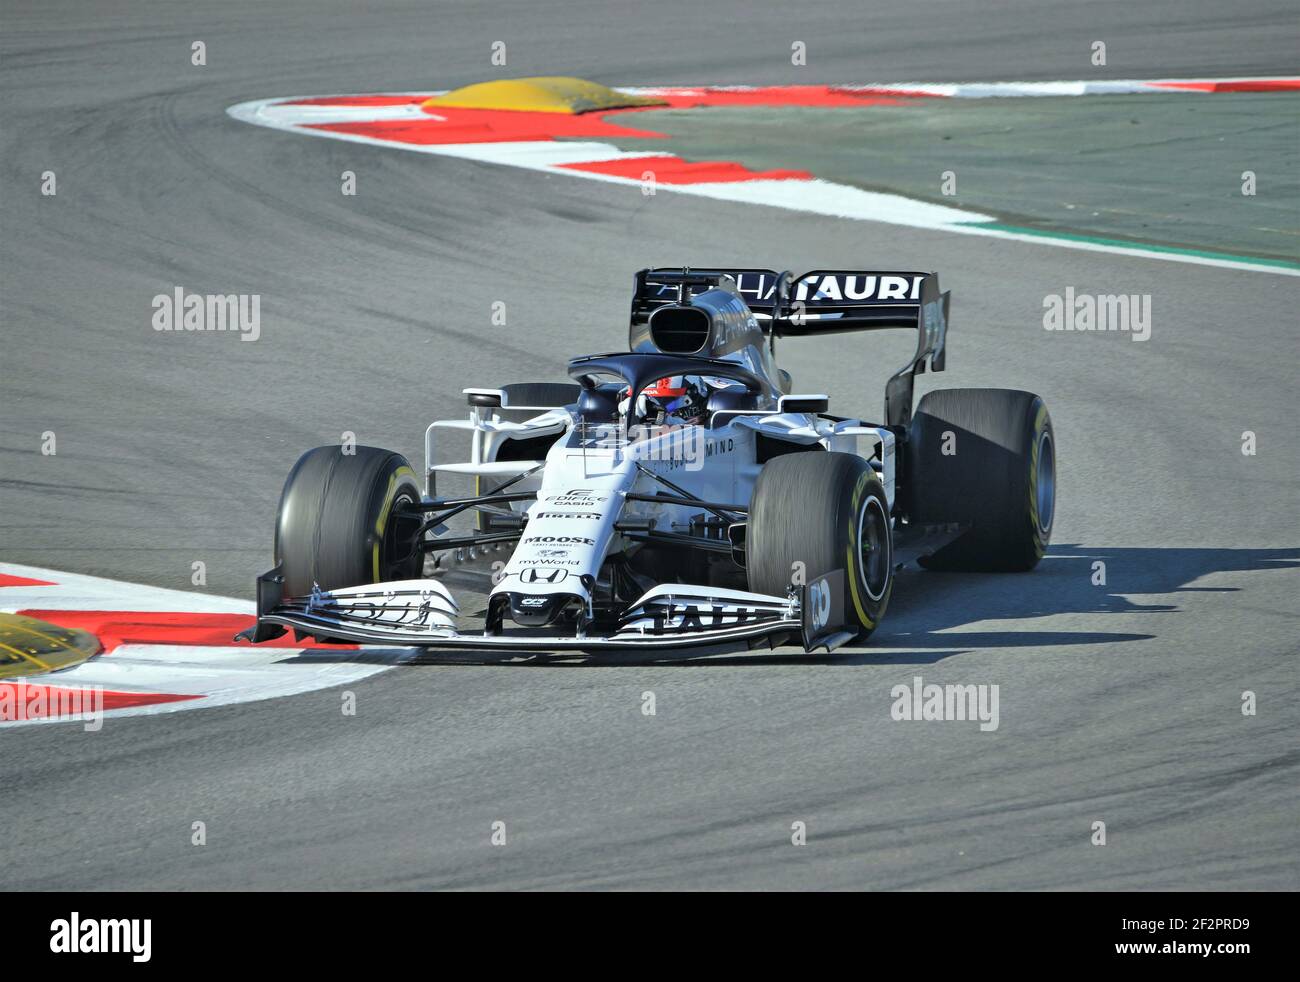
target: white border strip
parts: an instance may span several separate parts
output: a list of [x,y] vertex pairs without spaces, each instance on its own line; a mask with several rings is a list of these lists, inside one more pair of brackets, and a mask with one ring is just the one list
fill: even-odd
[[[158,644],[126,644],[67,669],[0,680],[4,684],[80,689],[98,686],[108,691],[197,695],[203,698],[144,705],[104,711],[104,719],[164,714],[287,697],[334,686],[355,683],[389,669],[417,654],[413,649],[375,648],[348,650],[236,645],[225,646]],[[255,614],[255,605],[248,601],[202,593],[175,590],[0,562],[0,573],[44,581],[49,585],[0,586],[0,611],[41,610]],[[0,729],[30,725],[85,722],[79,718],[60,719],[0,720]]]

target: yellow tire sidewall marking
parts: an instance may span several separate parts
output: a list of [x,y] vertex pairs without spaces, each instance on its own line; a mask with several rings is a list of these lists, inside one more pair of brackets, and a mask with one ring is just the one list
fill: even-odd
[[867,629],[874,629],[875,621],[866,611],[859,587],[857,572],[857,567],[860,562],[858,536],[859,505],[863,493],[872,477],[869,470],[861,475],[854,488],[851,498],[851,508],[847,558],[846,564],[852,598],[860,623]]

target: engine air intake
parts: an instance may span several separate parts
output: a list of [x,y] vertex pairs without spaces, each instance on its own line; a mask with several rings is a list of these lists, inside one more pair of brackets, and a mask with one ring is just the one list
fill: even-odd
[[676,354],[693,354],[703,351],[709,343],[711,323],[709,315],[702,309],[675,305],[659,308],[650,317],[649,328],[652,342],[660,352]]

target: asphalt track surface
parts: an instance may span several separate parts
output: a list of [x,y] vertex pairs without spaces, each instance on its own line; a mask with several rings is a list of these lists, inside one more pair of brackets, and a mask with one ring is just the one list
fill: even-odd
[[[225,3],[204,12],[159,4],[5,4],[3,19],[3,369],[0,373],[0,555],[9,560],[184,589],[195,558],[208,562],[210,590],[245,597],[268,560],[275,496],[295,455],[342,432],[417,456],[427,420],[462,413],[461,386],[560,376],[565,357],[622,344],[630,272],[649,263],[936,268],[954,297],[947,385],[1002,385],[1041,392],[1053,412],[1061,463],[1054,547],[1036,573],[1015,577],[902,574],[888,618],[870,645],[827,660],[792,653],[700,663],[464,664],[458,659],[395,669],[356,686],[358,716],[342,717],[338,690],[237,707],[110,722],[96,735],[73,725],[33,726],[0,734],[0,884],[3,888],[1296,888],[1300,883],[1295,596],[1300,595],[1295,386],[1297,279],[785,213],[272,132],[227,118],[232,103],[280,95],[450,87],[490,77],[489,43],[507,41],[509,74],[570,73],[609,83],[860,81],[1272,74],[1293,69],[1297,21],[1286,3],[1080,3],[815,5],[756,13],[749,4],[632,4],[621,18],[605,3],[448,5]],[[872,414],[902,344],[836,338],[781,346],[798,388],[829,392],[838,409]],[[262,293],[262,341],[153,332],[149,299],[178,285],[190,291]],[[1044,332],[1041,300],[1070,286],[1080,292],[1152,294],[1152,339]],[[999,683],[1001,727],[891,721],[890,688],[919,674],[926,682]],[[1090,70],[1088,44],[1108,40],[1109,66]],[[509,330],[487,324],[492,299],[508,302]],[[789,66],[790,41],[809,42],[809,67]],[[189,66],[190,41],[207,42],[208,67]],[[357,171],[359,196],[339,195],[341,170]],[[58,173],[57,197],[36,192],[45,169]],[[508,845],[489,846],[491,822],[507,822]],[[191,822],[207,822],[208,846],[190,846]],[[789,844],[793,821],[808,823],[808,846]],[[57,456],[37,452],[44,430],[57,433]],[[1242,691],[1258,694],[1258,716],[1241,715]],[[1108,845],[1090,845],[1093,822],[1107,823]],[[1242,431],[1257,434],[1257,455],[1241,455]],[[657,716],[641,715],[644,691],[656,693]],[[1106,586],[1090,582],[1095,561],[1106,562]]]

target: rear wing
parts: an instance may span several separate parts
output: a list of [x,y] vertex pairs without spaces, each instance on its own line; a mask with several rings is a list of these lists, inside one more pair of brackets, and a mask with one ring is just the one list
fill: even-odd
[[945,370],[946,338],[950,293],[940,291],[937,273],[894,271],[813,270],[799,276],[767,269],[719,268],[657,268],[640,270],[635,277],[631,313],[632,325],[645,323],[657,308],[688,301],[689,296],[722,286],[737,292],[772,339],[865,330],[913,328],[919,332],[916,353],[887,383],[885,413],[888,426],[906,426],[911,417],[914,374]]

